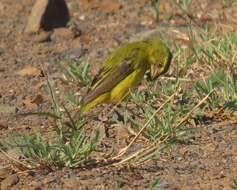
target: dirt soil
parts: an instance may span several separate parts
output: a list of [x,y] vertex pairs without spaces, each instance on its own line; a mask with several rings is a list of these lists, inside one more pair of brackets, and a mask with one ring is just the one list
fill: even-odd
[[[13,133],[25,133],[39,131],[43,134],[53,130],[50,120],[45,117],[30,116],[26,117],[11,117],[16,113],[28,111],[51,111],[50,97],[47,91],[46,76],[41,72],[45,69],[52,80],[58,94],[62,100],[70,88],[78,88],[75,84],[65,85],[61,67],[57,63],[57,58],[66,54],[77,58],[89,57],[92,64],[92,74],[97,73],[99,64],[110,51],[138,33],[156,28],[160,25],[169,25],[175,27],[186,25],[187,20],[182,16],[183,12],[162,0],[161,9],[160,24],[156,23],[152,15],[151,6],[148,0],[130,0],[106,1],[89,3],[85,0],[70,0],[66,1],[70,11],[71,19],[74,23],[74,33],[66,28],[54,30],[50,41],[40,42],[43,36],[30,36],[23,33],[34,0],[0,0],[0,7],[0,138],[2,139]],[[160,189],[184,190],[217,190],[230,189],[237,177],[237,127],[226,122],[213,123],[205,127],[187,140],[176,144],[172,151],[151,162],[144,166],[132,168],[113,169],[109,168],[77,169],[63,169],[50,172],[37,171],[33,172],[13,172],[7,173],[0,177],[1,189],[7,189],[9,182],[11,189],[149,189],[153,181],[160,177],[161,183]],[[225,2],[220,0],[213,1],[197,0],[191,6],[191,13],[198,15],[198,22],[210,22],[222,25],[224,29],[237,30],[237,7],[225,7]],[[4,156],[0,155],[0,169],[10,166]],[[165,12],[173,13],[173,18],[166,21]]]

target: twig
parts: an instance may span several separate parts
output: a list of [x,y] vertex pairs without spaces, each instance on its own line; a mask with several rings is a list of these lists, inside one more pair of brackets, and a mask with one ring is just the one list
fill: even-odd
[[174,127],[175,129],[179,127],[185,122],[187,121],[190,116],[199,106],[203,104],[214,91],[216,89],[214,89],[208,93],[195,107],[191,110],[190,111],[178,124]]
[[233,125],[237,126],[237,119],[236,119],[232,121],[224,121],[212,124],[206,125],[206,127],[221,127],[231,125],[229,126]]
[[124,148],[120,150],[119,154],[113,158],[111,159],[117,159],[125,154],[127,151],[137,139],[148,125],[155,116],[164,106],[166,104],[175,96],[176,92],[170,96],[160,107],[156,110],[148,120],[140,130],[138,133],[129,144],[129,145]]
[[[159,77],[162,79],[174,81],[176,81],[178,79],[176,77]],[[178,80],[181,81],[187,82],[191,82],[194,80],[185,78],[179,78]]]
[[[159,108],[160,109],[157,109],[145,124],[139,132],[135,138],[134,136],[134,138],[127,147],[123,148],[117,156],[111,159],[117,159],[125,154],[126,152],[132,145],[140,135],[144,129],[148,126],[149,123],[152,119],[164,106],[167,103],[173,98],[176,93],[175,93],[169,97]],[[115,166],[116,166],[120,165],[128,161],[141,154],[141,153],[146,155],[154,149],[154,142],[151,146],[144,148],[136,152],[124,159],[117,163],[112,164]],[[190,111],[178,124],[174,127],[175,129],[179,127],[185,122],[186,122],[192,113],[201,105],[205,102],[210,95],[212,92],[213,94],[214,89],[206,95],[195,107],[191,110]],[[167,139],[167,136],[166,138],[162,140],[159,144]]]
[[26,169],[30,170],[33,169],[29,166],[20,161],[19,160],[12,157],[11,156],[1,149],[0,148],[0,152],[6,157],[19,165],[23,168]]
[[168,136],[167,135],[164,139],[160,140],[158,141],[160,142],[155,142],[148,146],[139,150],[126,158],[125,158],[117,163],[114,163],[113,166],[117,166],[127,162],[127,161],[131,160],[137,156],[142,157],[143,157],[154,151],[157,147],[157,145],[162,143],[167,140]]

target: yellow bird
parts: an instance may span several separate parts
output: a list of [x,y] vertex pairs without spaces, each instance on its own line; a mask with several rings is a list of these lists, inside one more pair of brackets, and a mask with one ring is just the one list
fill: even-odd
[[140,83],[144,76],[147,70],[150,69],[150,72],[153,79],[168,71],[172,57],[172,55],[168,47],[159,39],[152,39],[154,40],[142,41],[128,43],[114,51],[110,57],[106,61],[102,68],[92,83],[92,87],[84,98],[83,97],[81,112],[87,112],[93,108],[100,104],[107,103],[117,103],[123,100],[123,98],[127,95],[131,88],[136,87]]

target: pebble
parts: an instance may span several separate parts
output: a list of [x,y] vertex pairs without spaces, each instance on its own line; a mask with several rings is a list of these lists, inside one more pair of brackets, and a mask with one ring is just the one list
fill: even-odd
[[1,182],[1,187],[0,189],[3,190],[7,190],[14,186],[15,185],[19,182],[19,177],[15,174],[14,174],[10,176],[5,179]]
[[63,28],[65,27],[62,28],[58,28],[54,29],[54,31],[51,37],[52,40],[55,41],[69,40],[74,38],[75,36],[74,32],[71,30],[67,28]]

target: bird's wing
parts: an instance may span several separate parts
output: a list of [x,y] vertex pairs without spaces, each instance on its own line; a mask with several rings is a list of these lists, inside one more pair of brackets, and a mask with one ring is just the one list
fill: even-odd
[[116,63],[112,65],[113,64],[105,64],[101,71],[100,71],[98,76],[97,76],[93,82],[94,83],[91,90],[89,92],[85,97],[83,101],[84,105],[91,101],[95,99],[97,97],[107,92],[109,92],[120,82],[124,79],[135,70],[135,66],[134,61],[138,55],[139,53],[139,49],[133,49],[132,51],[125,56],[119,64]]
[[101,69],[92,82],[92,89],[94,89],[102,83],[105,78],[106,78],[112,73],[116,71],[120,70],[120,68],[126,68],[122,66],[124,63],[133,65],[132,63],[137,56],[138,58],[139,51],[141,49],[137,48],[128,48],[126,49],[122,47],[122,48],[117,49],[112,55],[105,63]]

